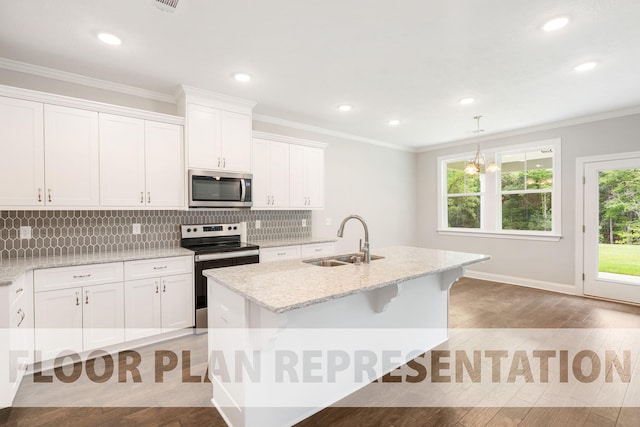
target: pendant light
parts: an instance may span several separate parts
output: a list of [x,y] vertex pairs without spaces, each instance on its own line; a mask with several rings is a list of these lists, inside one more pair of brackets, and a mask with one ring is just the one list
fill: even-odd
[[[479,115],[474,117],[477,123],[477,127],[476,132],[477,135],[476,140],[476,151],[475,156],[473,160],[467,164],[464,170],[465,174],[469,175],[473,175],[480,174],[482,170],[482,166],[485,162],[484,161],[484,156],[480,152],[480,119],[483,117]],[[485,172],[496,172],[500,170],[499,166],[494,162],[492,162],[486,167]]]

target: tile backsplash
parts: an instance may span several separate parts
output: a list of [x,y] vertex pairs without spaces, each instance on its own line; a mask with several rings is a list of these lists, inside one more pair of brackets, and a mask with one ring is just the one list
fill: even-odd
[[[218,210],[203,209],[186,211],[170,210],[85,210],[63,211],[0,211],[0,260],[36,256],[74,254],[154,248],[166,248],[179,246],[181,224],[223,223],[247,222],[247,231],[249,240],[263,239],[302,238],[311,236],[311,211],[300,210],[290,211]],[[20,239],[19,230],[21,226],[30,226],[32,230],[32,239]],[[134,223],[141,224],[141,234],[134,235],[132,228]],[[262,226],[258,229],[254,228],[256,220],[260,220]],[[302,219],[306,220],[306,227],[302,226]]]

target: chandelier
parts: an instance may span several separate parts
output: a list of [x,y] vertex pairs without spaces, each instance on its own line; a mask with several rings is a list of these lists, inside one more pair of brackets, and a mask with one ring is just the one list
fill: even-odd
[[[474,117],[477,123],[476,138],[476,143],[477,147],[475,156],[473,160],[466,165],[464,172],[468,175],[473,175],[480,174],[482,170],[482,167],[485,162],[484,156],[480,153],[480,119],[483,117],[479,115]],[[499,166],[494,162],[492,162],[486,167],[485,172],[496,172],[500,170]]]

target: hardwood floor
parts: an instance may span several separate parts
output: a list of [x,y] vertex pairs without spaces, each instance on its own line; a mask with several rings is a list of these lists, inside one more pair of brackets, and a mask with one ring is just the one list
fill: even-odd
[[[452,287],[450,302],[450,326],[454,328],[640,328],[640,307],[612,302],[589,299],[497,283],[463,278]],[[561,426],[640,426],[640,408],[552,408],[551,407],[483,407],[463,408],[457,407],[429,408],[377,407],[369,408],[329,407],[298,424],[302,427],[321,426]],[[0,409],[0,425],[15,426],[225,426],[223,421],[214,408],[15,408]],[[19,395],[28,391],[22,386]]]

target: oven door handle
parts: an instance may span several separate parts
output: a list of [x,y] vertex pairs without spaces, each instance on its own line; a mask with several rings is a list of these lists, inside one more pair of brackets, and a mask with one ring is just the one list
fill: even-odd
[[259,255],[259,249],[254,250],[216,253],[200,255],[195,255],[195,262],[203,262],[205,261],[216,260],[234,258],[238,258],[250,256],[254,256]]
[[245,202],[246,194],[246,181],[243,177],[241,180],[240,178],[241,190],[241,202]]

